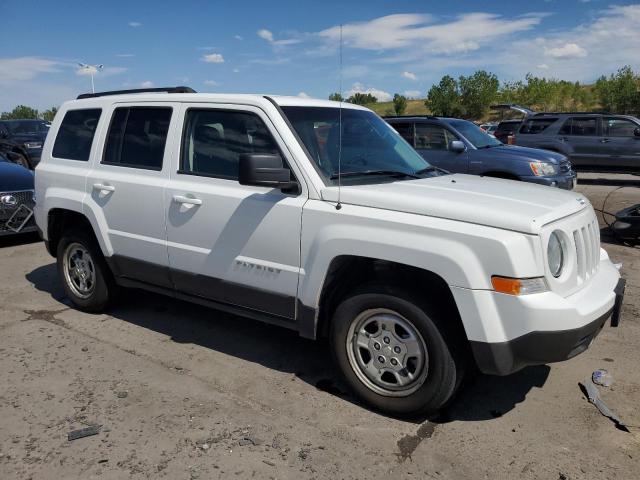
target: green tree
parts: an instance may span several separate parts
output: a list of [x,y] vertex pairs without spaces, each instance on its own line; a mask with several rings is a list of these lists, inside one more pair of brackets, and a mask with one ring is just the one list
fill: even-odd
[[462,116],[463,112],[459,90],[457,81],[453,77],[446,75],[440,81],[438,85],[433,85],[428,92],[425,102],[425,106],[435,115],[457,117]]
[[332,101],[344,101],[344,99],[341,93],[337,92],[336,92],[329,95],[328,99]]
[[496,75],[492,73],[480,70],[469,76],[460,76],[458,83],[459,87],[460,103],[466,117],[474,119],[480,119],[486,115],[489,107],[496,99],[499,87],[499,81]]
[[373,103],[377,103],[377,98],[369,93],[364,93],[359,92],[355,93],[347,99],[347,102],[359,105],[364,105]]
[[595,91],[604,110],[624,114],[636,112],[640,112],[640,77],[632,70],[630,66],[624,66],[608,78],[605,76],[600,77],[595,84]]
[[53,107],[48,110],[45,110],[41,115],[42,119],[49,122],[53,121],[54,118],[58,110],[58,108],[57,107]]
[[24,105],[18,105],[10,112],[3,112],[0,116],[0,118],[4,120],[19,119],[35,119],[39,118],[38,110],[32,108]]
[[407,106],[407,98],[404,96],[396,93],[393,98],[393,102],[394,110],[396,115],[403,115],[406,110]]

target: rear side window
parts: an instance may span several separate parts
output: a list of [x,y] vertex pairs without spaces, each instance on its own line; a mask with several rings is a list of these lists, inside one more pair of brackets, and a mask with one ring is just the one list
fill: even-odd
[[449,140],[453,140],[453,139],[447,130],[441,126],[428,124],[421,124],[417,123],[415,127],[415,148],[419,149],[438,150],[448,150]]
[[101,109],[85,109],[81,110],[71,110],[67,111],[59,128],[52,152],[52,156],[58,158],[82,161],[87,161],[89,158],[92,144],[95,132],[101,113]]
[[565,122],[559,133],[560,135],[581,136],[595,136],[597,133],[597,117],[572,117]]
[[526,134],[538,134],[542,132],[557,121],[557,118],[542,118],[538,119],[530,119],[524,122],[520,129],[519,133]]
[[102,163],[127,167],[154,170],[161,170],[166,142],[172,111],[171,107],[122,107],[115,109],[109,130]]
[[603,120],[603,135],[610,137],[634,137],[636,129],[640,128],[640,125],[637,124],[628,119],[612,117],[605,117]]
[[410,145],[414,145],[414,123],[395,123],[391,125]]
[[[191,109],[187,112],[181,152],[181,173],[237,180],[240,154],[279,154],[279,149],[267,128],[260,118],[252,113],[232,111]],[[322,125],[318,125],[317,134],[322,137]]]
[[520,122],[501,122],[498,126],[496,130],[496,132],[502,133],[509,132],[515,132],[520,124]]

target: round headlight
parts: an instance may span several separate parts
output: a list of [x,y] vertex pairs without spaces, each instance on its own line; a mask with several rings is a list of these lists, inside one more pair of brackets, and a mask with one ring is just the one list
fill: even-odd
[[561,239],[557,232],[553,232],[549,239],[547,251],[548,263],[551,274],[556,278],[561,275],[564,261],[564,254]]

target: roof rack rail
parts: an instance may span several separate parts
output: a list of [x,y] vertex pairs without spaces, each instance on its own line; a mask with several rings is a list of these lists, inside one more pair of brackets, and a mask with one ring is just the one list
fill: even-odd
[[178,86],[176,87],[148,88],[137,89],[121,90],[109,91],[93,93],[87,93],[78,95],[77,99],[83,99],[100,97],[104,96],[119,95],[129,94],[162,92],[163,93],[197,93],[194,89],[184,86]]
[[405,118],[437,118],[436,116],[430,115],[383,115],[382,118],[385,119],[392,119],[396,118],[400,119]]
[[564,115],[562,114],[571,115],[593,115],[604,114],[609,115],[612,113],[605,111],[600,111],[582,112],[576,111],[578,112],[572,112],[568,111],[570,112],[538,112],[534,114],[534,116],[555,115]]

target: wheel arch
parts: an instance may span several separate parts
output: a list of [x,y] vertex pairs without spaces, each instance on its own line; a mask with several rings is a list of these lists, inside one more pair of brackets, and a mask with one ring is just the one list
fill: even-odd
[[55,257],[57,252],[58,244],[65,231],[72,228],[77,229],[83,229],[91,233],[99,242],[98,238],[90,221],[84,214],[78,211],[66,208],[56,207],[49,210],[47,216],[47,248],[50,254]]

